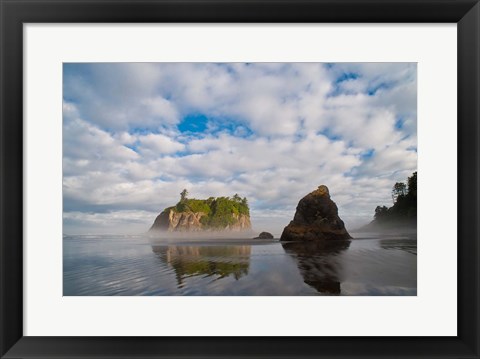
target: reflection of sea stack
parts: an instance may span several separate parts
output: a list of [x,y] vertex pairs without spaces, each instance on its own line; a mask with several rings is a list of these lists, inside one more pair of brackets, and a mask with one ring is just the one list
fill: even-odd
[[251,246],[168,246],[154,245],[151,250],[160,258],[174,268],[176,274],[178,285],[182,285],[184,279],[194,276],[210,276],[214,275],[223,278],[231,275],[237,280],[243,276],[248,274],[251,250]]
[[314,191],[305,196],[299,201],[294,218],[287,227],[285,227],[281,236],[281,240],[287,241],[308,240],[343,240],[352,238],[345,228],[344,223],[338,215],[338,209],[336,205],[330,198],[329,190],[326,186],[322,185]]
[[[282,245],[286,252],[292,256],[295,260],[305,283],[314,288],[320,293],[330,295],[337,295],[341,294],[341,286],[343,269],[340,261],[337,260],[337,255],[349,248],[351,240],[338,240],[336,241],[309,241],[283,242]],[[312,253],[317,253],[313,257]]]

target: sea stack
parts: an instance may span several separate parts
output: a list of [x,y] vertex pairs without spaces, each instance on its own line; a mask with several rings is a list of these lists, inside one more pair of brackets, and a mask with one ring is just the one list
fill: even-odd
[[188,193],[185,189],[180,200],[176,205],[164,209],[156,218],[149,231],[150,233],[159,232],[221,232],[225,231],[238,232],[247,232],[251,231],[251,225],[248,202],[246,198],[242,198],[236,194],[232,197],[211,197],[207,199],[192,199],[185,197]]
[[249,214],[228,213],[223,216],[226,218],[225,222],[215,226],[209,226],[205,220],[209,216],[204,212],[194,212],[190,211],[178,212],[173,208],[167,208],[158,215],[150,229],[149,232],[161,231],[174,232],[190,232],[213,231],[251,231],[251,224]]
[[274,239],[274,237],[271,233],[267,232],[261,232],[258,236],[253,238],[254,239]]
[[299,201],[294,218],[289,225],[285,227],[281,236],[281,241],[305,241],[328,240],[344,240],[352,238],[347,231],[343,222],[338,215],[338,209],[335,203],[331,199],[327,186],[321,185],[314,191],[305,196]]

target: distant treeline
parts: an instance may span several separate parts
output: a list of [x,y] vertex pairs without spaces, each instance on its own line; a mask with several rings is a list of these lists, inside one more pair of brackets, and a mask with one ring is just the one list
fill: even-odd
[[400,226],[416,227],[417,219],[417,173],[416,171],[407,179],[407,183],[401,182],[395,183],[392,189],[392,194],[393,206],[389,208],[385,206],[377,206],[375,209],[374,220],[363,229],[384,228],[392,228]]

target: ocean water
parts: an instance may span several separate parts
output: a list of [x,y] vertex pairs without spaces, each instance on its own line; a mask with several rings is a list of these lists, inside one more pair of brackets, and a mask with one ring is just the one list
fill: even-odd
[[413,296],[417,294],[417,246],[416,235],[353,234],[355,239],[350,241],[306,243],[235,239],[156,241],[144,236],[63,236],[63,295],[68,296],[155,296],[188,295],[241,296],[250,295],[275,296],[310,295]]

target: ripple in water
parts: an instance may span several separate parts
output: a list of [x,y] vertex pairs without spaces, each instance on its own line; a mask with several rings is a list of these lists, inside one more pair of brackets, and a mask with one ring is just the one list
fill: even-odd
[[63,257],[63,292],[65,296],[158,295],[281,295],[285,296],[298,295],[417,295],[417,253],[416,236],[382,236],[370,234],[351,241],[302,243],[296,242],[230,240],[174,243],[153,243],[145,236],[64,236]]

